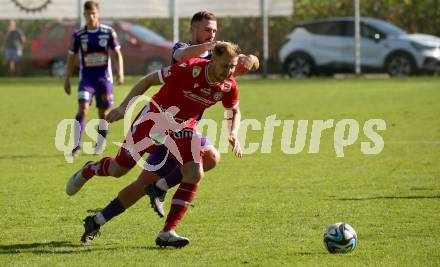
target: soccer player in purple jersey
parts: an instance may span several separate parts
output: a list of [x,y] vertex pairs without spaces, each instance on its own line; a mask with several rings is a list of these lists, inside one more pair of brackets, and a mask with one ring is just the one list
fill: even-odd
[[97,2],[93,1],[86,1],[84,4],[84,16],[86,20],[86,25],[80,28],[73,33],[71,45],[68,52],[67,61],[67,67],[64,88],[65,92],[70,96],[71,90],[70,78],[72,75],[75,63],[75,57],[79,52],[80,66],[80,78],[78,90],[78,111],[75,118],[76,122],[74,128],[74,147],[72,151],[72,156],[79,155],[82,136],[85,123],[85,118],[88,112],[94,96],[96,96],[96,104],[101,121],[98,130],[98,138],[95,150],[95,154],[101,154],[104,146],[106,136],[108,132],[108,125],[105,120],[109,110],[113,103],[112,84],[113,80],[112,76],[111,61],[111,56],[116,61],[117,83],[122,84],[124,79],[123,60],[116,33],[112,28],[99,22],[99,7]]

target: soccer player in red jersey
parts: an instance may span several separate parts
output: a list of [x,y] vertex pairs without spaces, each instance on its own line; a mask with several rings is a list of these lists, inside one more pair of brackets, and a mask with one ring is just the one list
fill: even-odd
[[[231,110],[232,114],[229,140],[236,156],[241,157],[241,148],[237,138],[237,132],[240,116],[238,97],[238,89],[232,75],[237,64],[240,51],[237,45],[225,42],[220,42],[215,46],[211,61],[200,59],[191,59],[163,68],[159,71],[146,76],[138,82],[119,106],[110,112],[107,118],[111,122],[122,119],[126,109],[133,98],[142,94],[153,85],[163,84],[159,92],[154,95],[151,102],[141,111],[133,123],[123,145],[115,158],[106,157],[97,162],[89,162],[80,170],[71,177],[68,184],[68,193],[75,194],[90,179],[94,176],[110,176],[119,177],[125,174],[136,165],[136,161],[145,153],[154,153],[158,147],[158,142],[164,142],[174,159],[178,161],[183,178],[179,187],[174,195],[171,208],[164,227],[156,239],[156,245],[182,247],[188,244],[189,240],[176,234],[175,229],[178,223],[182,219],[198,188],[198,184],[204,174],[200,156],[200,140],[195,130],[195,118],[206,109],[221,100],[224,107]],[[128,203],[116,198],[105,208],[94,216],[88,216],[85,220],[85,231],[81,239],[84,243],[91,241],[99,231],[101,225],[131,206],[137,199]],[[163,119],[153,119],[161,113],[165,114]]]
[[[172,64],[176,63],[181,60],[198,57],[199,58],[210,59],[212,55],[211,51],[214,47],[216,43],[214,40],[217,32],[217,21],[214,14],[206,11],[199,11],[193,15],[190,25],[191,40],[184,42],[178,42],[174,45],[172,53]],[[165,161],[164,165],[149,175],[155,176],[152,181],[158,180],[156,183],[148,183],[146,191],[149,196],[151,205],[155,212],[162,218],[165,214],[163,206],[167,190],[179,184],[182,179],[182,175],[174,160],[166,157],[166,147],[160,147],[157,152],[149,155],[146,162],[151,165],[157,165]],[[220,154],[214,146],[205,136],[200,136],[203,150],[202,156],[203,160],[203,167],[205,172],[214,168],[219,164],[220,158]],[[257,70],[259,63],[258,58],[252,55],[246,55],[240,54],[238,64],[234,73],[234,78],[249,71]],[[198,121],[202,118],[203,114],[199,114]]]

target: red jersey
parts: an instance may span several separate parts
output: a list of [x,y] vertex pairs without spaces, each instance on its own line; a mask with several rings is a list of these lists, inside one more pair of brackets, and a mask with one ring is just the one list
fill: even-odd
[[217,102],[222,101],[223,106],[227,109],[231,109],[237,106],[239,101],[238,94],[238,89],[234,79],[229,79],[221,83],[209,83],[207,80],[207,73],[209,60],[196,58],[182,61],[167,67],[165,67],[158,71],[159,77],[163,85],[159,91],[151,98],[160,105],[162,109],[166,109],[172,106],[177,106],[180,110],[175,117],[177,122],[179,119],[184,121],[197,118],[203,111]]

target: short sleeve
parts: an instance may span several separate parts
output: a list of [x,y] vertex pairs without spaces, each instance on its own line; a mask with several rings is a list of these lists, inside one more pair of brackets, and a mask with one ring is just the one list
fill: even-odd
[[121,47],[119,42],[118,39],[116,31],[113,29],[112,28],[111,33],[109,45],[112,50],[113,48],[113,50]]
[[222,102],[223,106],[227,109],[232,109],[238,106],[239,100],[238,92],[238,88],[236,83],[235,80],[231,79],[224,83],[222,87],[222,91],[224,92],[224,97],[223,95]]
[[71,43],[69,48],[69,52],[72,54],[74,54],[78,53],[80,46],[80,44],[78,36],[77,37],[76,33],[74,33],[72,34]]
[[172,53],[172,64],[177,63],[177,60],[175,58],[175,54],[176,50],[180,49],[181,48],[185,48],[189,46],[189,44],[184,42],[178,42],[173,46]]
[[158,75],[161,82],[162,83],[172,83],[176,82],[183,77],[185,77],[185,73],[188,72],[191,67],[190,63],[186,60],[177,63],[169,66],[163,67],[158,71]]

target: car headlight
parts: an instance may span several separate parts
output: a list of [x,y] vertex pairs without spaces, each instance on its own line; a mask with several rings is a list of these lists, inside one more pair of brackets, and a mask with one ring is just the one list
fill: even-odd
[[411,46],[417,50],[419,51],[426,50],[431,50],[436,48],[435,46],[431,46],[422,44],[415,42],[411,42]]

